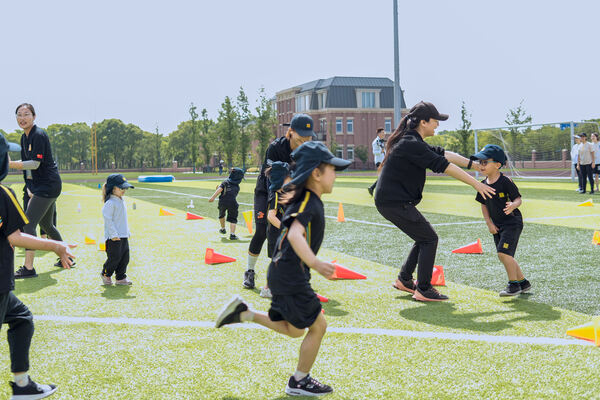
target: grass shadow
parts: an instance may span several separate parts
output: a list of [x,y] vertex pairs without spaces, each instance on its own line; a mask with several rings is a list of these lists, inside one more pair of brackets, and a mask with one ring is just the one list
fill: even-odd
[[338,308],[341,304],[341,303],[333,299],[329,298],[329,302],[321,303],[322,307],[325,311],[325,315],[328,316],[345,316],[349,314],[348,312],[340,308]]
[[34,278],[16,279],[15,282],[15,287],[14,294],[18,296],[24,294],[34,293],[47,287],[57,284],[57,280],[52,277],[52,275],[61,272],[64,268],[56,268],[56,269],[42,273],[38,273],[38,276]]
[[242,240],[244,239],[231,240],[227,237],[221,237],[220,240],[223,243],[250,243],[251,240]]
[[104,292],[100,295],[103,297],[110,300],[127,299],[134,299],[137,297],[128,294],[132,286],[126,285],[114,285],[109,286],[107,285],[102,287],[104,287]]
[[[432,325],[483,332],[497,332],[512,328],[514,322],[521,321],[554,321],[560,319],[560,312],[553,309],[549,305],[527,301],[523,299],[515,298],[505,302],[512,309],[500,311],[456,313],[454,304],[445,302],[433,302],[400,311],[400,316],[407,319],[426,323]],[[408,296],[398,297],[396,298],[407,299],[412,299]]]

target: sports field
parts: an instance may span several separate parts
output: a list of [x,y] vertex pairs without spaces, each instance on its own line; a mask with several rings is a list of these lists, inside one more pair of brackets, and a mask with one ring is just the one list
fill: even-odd
[[[324,196],[327,225],[320,258],[341,264],[367,276],[367,280],[329,281],[313,272],[312,287],[330,300],[323,304],[329,327],[312,374],[335,389],[328,399],[600,399],[600,348],[565,335],[566,329],[589,322],[600,313],[600,246],[592,244],[593,231],[600,228],[600,208],[576,206],[590,197],[577,194],[571,181],[516,181],[523,196],[524,228],[515,257],[533,286],[532,294],[507,299],[497,296],[507,281],[471,188],[449,179],[429,177],[420,209],[435,227],[440,237],[436,264],[444,266],[447,286],[440,291],[450,296],[450,302],[421,304],[391,286],[412,242],[380,216],[366,190],[374,178],[346,176],[337,179],[333,194]],[[217,206],[206,201],[220,180],[189,180],[158,184],[139,184],[127,193],[132,255],[128,270],[133,287],[102,287],[99,274],[106,255],[95,245],[83,245],[84,234],[100,240],[103,233],[99,184],[107,175],[77,176],[77,182],[65,183],[59,200],[58,227],[68,241],[79,243],[75,270],[54,268],[55,255],[41,253],[35,264],[40,277],[17,282],[16,295],[34,311],[36,326],[31,352],[31,375],[37,382],[58,384],[56,399],[286,399],[284,388],[290,373],[295,370],[301,339],[290,339],[249,323],[216,330],[213,326],[217,311],[233,294],[240,294],[256,309],[268,311],[269,301],[259,297],[258,290],[244,290],[241,284],[250,237],[240,214],[239,242],[218,234]],[[203,255],[207,247],[238,259],[233,263],[206,266]],[[251,177],[240,186],[240,211],[251,210],[254,181]],[[451,254],[451,249],[482,239],[484,255]],[[267,261],[265,248],[257,265],[257,287],[265,284]],[[8,346],[2,339],[3,368],[0,381],[10,381]],[[204,220],[186,221],[184,217],[191,199]],[[18,195],[21,190],[20,177],[10,176],[8,182]],[[338,202],[342,202],[347,222],[336,222]],[[160,206],[175,212],[175,216],[158,217]],[[0,386],[0,399],[9,397],[9,385]],[[16,265],[22,262],[23,251],[17,251]]]

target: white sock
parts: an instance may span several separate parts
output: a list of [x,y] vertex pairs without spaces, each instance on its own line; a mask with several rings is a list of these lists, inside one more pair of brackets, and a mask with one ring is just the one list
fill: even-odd
[[254,270],[255,265],[258,259],[258,256],[254,256],[250,254],[248,254],[248,257],[247,270]]
[[306,373],[296,370],[293,376],[294,376],[294,378],[297,382],[303,379],[310,374],[308,373]]
[[28,383],[29,382],[28,375],[27,373],[21,373],[17,374],[14,374],[14,381],[17,386],[21,387],[25,387]]

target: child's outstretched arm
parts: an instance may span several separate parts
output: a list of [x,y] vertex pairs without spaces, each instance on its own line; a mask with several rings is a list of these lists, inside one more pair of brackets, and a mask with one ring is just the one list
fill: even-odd
[[218,187],[216,191],[214,193],[208,200],[208,202],[214,202],[214,201],[219,194],[223,191],[223,189],[222,187]]
[[314,269],[326,278],[330,280],[336,268],[330,263],[322,261],[316,257],[306,240],[305,236],[306,232],[304,226],[299,221],[294,220],[288,232],[287,237],[293,249],[300,259],[310,268]]
[[[444,157],[450,162],[461,167],[467,168],[471,160],[457,153],[452,152],[448,150],[444,151]],[[478,161],[473,161],[471,164],[471,168],[475,167],[479,165]]]
[[488,208],[485,204],[482,204],[481,207],[482,213],[487,226],[490,233],[494,234],[498,234],[498,229],[495,225],[491,219]]
[[503,211],[504,211],[505,214],[508,215],[511,213],[522,204],[522,200],[521,197],[518,197],[511,202],[507,202],[506,205],[506,206]]
[[43,239],[24,233],[19,230],[17,230],[10,234],[7,238],[12,246],[35,250],[52,251],[60,258],[63,268],[70,268],[73,262],[70,258],[76,258],[70,251],[70,248],[76,247],[76,245],[69,244],[49,239]]

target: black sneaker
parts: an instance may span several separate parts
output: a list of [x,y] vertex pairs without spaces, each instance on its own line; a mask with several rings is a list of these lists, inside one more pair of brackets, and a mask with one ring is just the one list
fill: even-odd
[[307,376],[299,381],[298,381],[292,376],[291,376],[285,389],[285,393],[289,395],[298,396],[321,396],[329,394],[333,392],[333,389],[329,386],[321,383],[307,374]]
[[373,191],[374,191],[373,187],[368,187],[367,189],[370,195],[373,196]]
[[221,228],[219,231],[220,234],[226,234],[227,232],[225,228]]
[[231,240],[239,240],[239,237],[236,235],[232,233],[229,238]]
[[23,387],[18,386],[15,382],[10,382],[12,389],[13,395],[10,399],[17,400],[33,400],[46,398],[56,392],[57,388],[56,385],[44,385],[38,384],[31,380],[30,376],[28,379],[29,381],[27,385]]
[[[62,268],[62,264],[60,258],[58,258],[56,263],[53,265],[56,267]],[[74,268],[76,264],[76,262],[72,259],[74,258],[69,257],[69,258],[72,262],[71,268]]]
[[238,296],[234,296],[223,308],[220,312],[217,318],[215,325],[216,328],[219,328],[227,324],[240,323],[241,321],[240,316],[241,312],[248,310],[248,305],[244,302],[242,298]]
[[253,270],[249,270],[245,271],[244,276],[243,286],[248,289],[253,289],[255,286],[255,271]]
[[413,279],[407,280],[401,279],[399,276],[398,278],[392,286],[396,289],[399,290],[414,294],[416,287],[416,286]]
[[531,289],[531,285],[529,281],[525,279],[524,281],[520,283],[521,293],[526,293],[530,291]]
[[498,294],[502,297],[515,296],[521,293],[522,293],[521,285],[519,283],[515,282],[509,282],[509,283],[505,289]]
[[424,291],[421,290],[417,287],[412,297],[414,299],[418,301],[444,301],[449,299],[449,297],[438,292],[435,288],[431,287],[428,290]]
[[26,266],[21,266],[15,273],[14,278],[17,279],[29,278],[33,278],[38,276],[34,267],[31,271],[24,267]]

